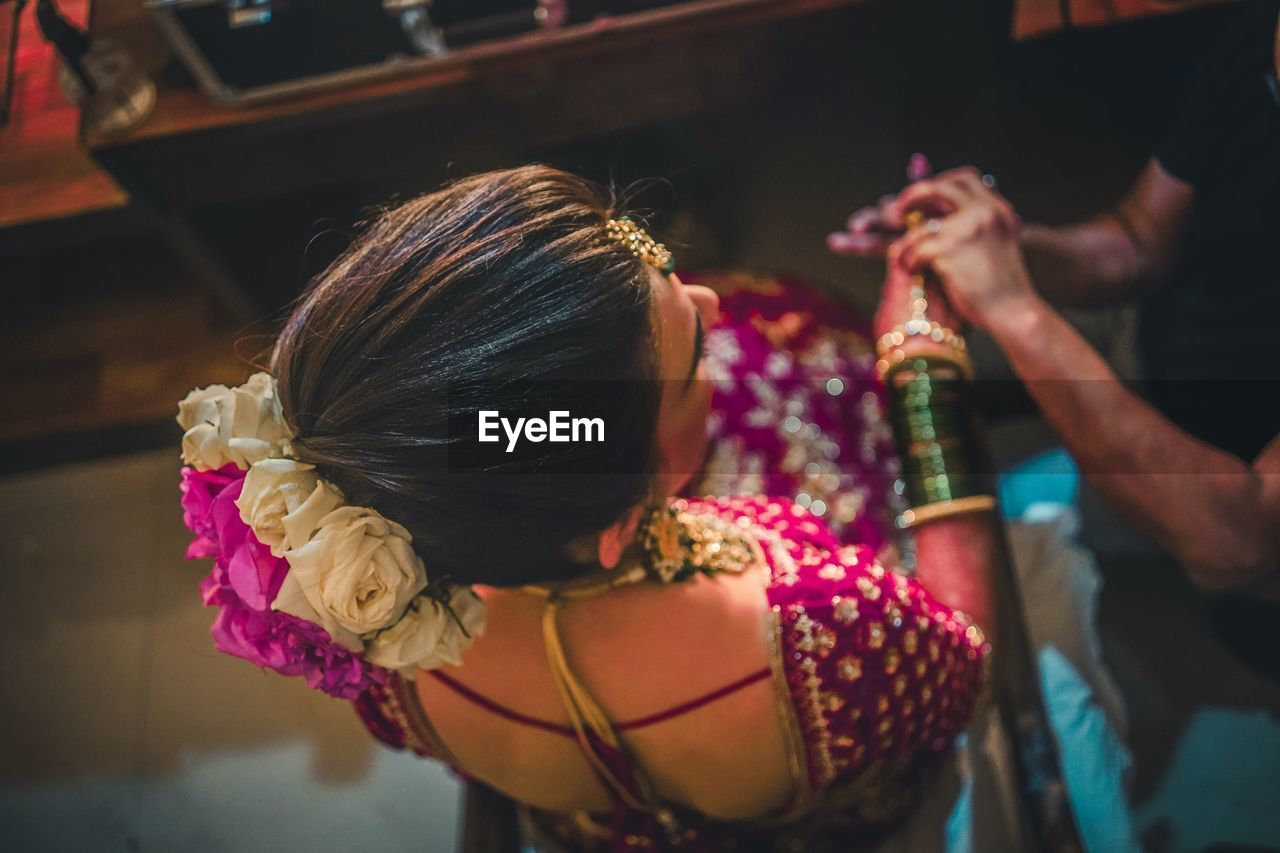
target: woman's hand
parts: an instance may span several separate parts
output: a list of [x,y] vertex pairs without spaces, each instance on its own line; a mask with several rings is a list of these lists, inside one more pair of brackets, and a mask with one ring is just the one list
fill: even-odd
[[[903,234],[906,228],[901,213],[895,204],[898,195],[890,194],[881,197],[877,204],[863,207],[849,217],[844,231],[834,232],[827,236],[828,249],[836,253],[871,258],[884,257],[890,245]],[[906,171],[908,183],[928,178],[932,173],[932,168],[926,156],[916,153],[909,159]]]
[[924,210],[938,217],[912,228],[889,247],[890,267],[899,266],[913,274],[930,273],[943,289],[951,306],[967,321],[988,330],[1038,300],[1027,273],[1019,241],[1020,220],[1009,203],[983,182],[977,170],[966,168],[945,173],[933,179],[917,182],[902,192],[892,204],[892,215],[904,217],[912,210]]
[[881,197],[877,204],[861,208],[849,217],[845,230],[831,233],[827,238],[828,248],[835,253],[870,258],[884,257],[891,243],[904,233],[903,222],[891,218],[897,196],[890,194]]
[[[887,264],[886,275],[879,305],[873,320],[873,331],[877,339],[895,328],[903,325],[912,318],[911,291],[913,275],[899,262],[891,261]],[[957,332],[963,332],[965,322],[948,303],[942,291],[931,280],[931,276],[926,278],[927,317]],[[913,343],[924,343],[927,339],[919,336],[908,339]]]

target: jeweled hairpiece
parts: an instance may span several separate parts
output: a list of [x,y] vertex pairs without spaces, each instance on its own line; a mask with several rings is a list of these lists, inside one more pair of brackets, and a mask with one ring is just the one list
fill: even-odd
[[647,264],[668,275],[675,271],[675,262],[672,254],[664,245],[653,240],[645,230],[628,217],[624,216],[619,218],[609,220],[607,224],[607,232],[611,238],[616,239],[633,254]]

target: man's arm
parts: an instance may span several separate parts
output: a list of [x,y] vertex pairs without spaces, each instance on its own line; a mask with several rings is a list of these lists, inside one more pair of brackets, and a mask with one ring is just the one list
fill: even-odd
[[1092,220],[1072,226],[1057,227],[1029,224],[1022,229],[1021,242],[1034,285],[1047,299],[1058,304],[1079,307],[1099,306],[1132,300],[1160,284],[1176,260],[1176,246],[1186,227],[1194,192],[1192,186],[1172,176],[1153,158],[1128,192],[1112,210]]
[[935,184],[934,196],[955,210],[935,227],[914,228],[890,248],[890,259],[911,273],[931,270],[944,289],[951,307],[966,319],[991,333],[1090,482],[1117,508],[1183,564],[1195,582],[1209,588],[1238,587],[1275,574],[1280,547],[1280,435],[1249,466],[1231,454],[1198,441],[1171,423],[1121,383],[1101,356],[1032,288],[1008,205],[971,174],[962,173]]
[[1204,588],[1228,588],[1246,585],[1276,572],[1280,525],[1280,435],[1249,466],[1231,454],[1198,441],[1171,423],[1119,381],[1106,363],[1066,321],[1041,300],[1032,296],[1027,302],[1010,306],[988,326],[1045,416],[1079,464],[1086,478],[1115,508],[1152,537],[1185,567],[1193,581]]

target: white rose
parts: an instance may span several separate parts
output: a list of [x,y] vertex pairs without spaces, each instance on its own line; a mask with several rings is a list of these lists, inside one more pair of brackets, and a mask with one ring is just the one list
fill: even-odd
[[192,391],[179,405],[177,420],[186,432],[183,438],[183,461],[201,470],[217,469],[232,461],[243,470],[265,457],[287,455],[288,445],[274,379],[268,373],[255,373],[244,385],[230,389],[220,384]]
[[468,586],[453,588],[449,603],[457,620],[438,602],[426,596],[420,596],[405,617],[391,627],[378,633],[368,644],[365,657],[371,662],[410,675],[418,669],[434,669],[446,664],[461,665],[461,655],[486,628],[486,605]]
[[[308,529],[305,538],[293,542],[288,536],[284,523],[285,516],[297,512],[316,491],[319,480],[314,471],[314,466],[289,459],[263,459],[253,464],[246,475],[240,495],[236,501],[242,521],[252,528],[258,540],[269,547],[273,555],[280,557],[289,549],[305,544],[314,528]],[[323,515],[340,505],[340,499],[318,515]]]
[[288,513],[280,519],[288,549],[299,548],[307,543],[320,526],[324,518],[344,504],[344,498],[337,488],[324,480],[317,480],[310,495],[296,507],[290,506]]
[[318,528],[306,543],[284,554],[291,567],[273,607],[320,624],[339,643],[350,634],[361,634],[390,626],[399,620],[409,602],[426,586],[426,574],[421,560],[412,549],[409,531],[368,508],[343,506],[320,519]]

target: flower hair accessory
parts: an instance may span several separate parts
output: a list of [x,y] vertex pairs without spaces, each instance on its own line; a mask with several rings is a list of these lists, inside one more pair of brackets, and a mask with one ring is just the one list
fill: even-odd
[[221,608],[212,628],[217,649],[286,675],[304,675],[309,686],[343,699],[355,699],[373,683],[384,684],[388,668],[410,675],[418,669],[461,664],[461,655],[485,629],[485,605],[468,586],[430,582],[407,529],[370,508],[347,505],[340,490],[317,475],[313,466],[294,460],[273,376],[259,372],[238,388],[215,385],[193,391],[180,403],[177,421],[184,428],[182,485],[184,521],[195,535],[187,558],[215,557],[214,569],[200,586],[205,604]]

